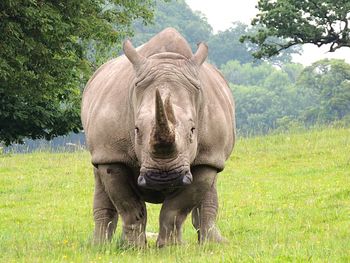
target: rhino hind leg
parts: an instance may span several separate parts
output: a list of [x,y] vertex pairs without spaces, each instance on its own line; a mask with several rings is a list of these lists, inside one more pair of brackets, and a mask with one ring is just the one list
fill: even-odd
[[212,242],[222,243],[227,242],[226,238],[222,237],[219,230],[215,224],[218,210],[218,200],[216,186],[216,179],[211,188],[206,194],[200,204],[195,207],[192,211],[192,223],[196,230],[198,235],[198,239],[199,243]]
[[140,197],[136,194],[131,185],[133,183],[129,180],[132,180],[131,171],[125,166],[121,164],[113,164],[109,165],[98,165],[98,172],[100,179],[109,198],[114,207],[115,207],[123,222],[122,231],[122,241],[126,246],[143,247],[146,245],[146,239],[145,230],[147,218],[145,202],[141,201]]
[[176,195],[164,201],[160,214],[159,223],[159,233],[157,241],[157,246],[160,247],[173,244],[180,244],[182,241],[182,225],[188,215],[193,209],[197,205],[201,202],[215,181],[216,174],[217,174],[216,170],[208,166],[199,166],[192,169],[191,170],[193,177],[193,182]]
[[114,233],[117,224],[118,216],[117,212],[114,206],[106,193],[96,169],[94,169],[95,181],[95,186],[93,206],[93,211],[95,224],[94,235],[94,244],[101,244],[107,241],[110,241]]

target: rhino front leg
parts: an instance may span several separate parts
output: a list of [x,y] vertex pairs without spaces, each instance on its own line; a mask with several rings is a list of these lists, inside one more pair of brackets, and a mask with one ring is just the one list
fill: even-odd
[[192,212],[192,223],[196,230],[197,230],[199,243],[203,243],[207,241],[212,242],[219,242],[219,243],[228,241],[223,237],[222,237],[219,230],[215,224],[218,210],[218,200],[216,186],[216,178],[213,184],[209,191],[206,194],[204,198],[201,203],[194,208]]
[[188,215],[195,206],[199,205],[213,185],[217,174],[216,170],[208,166],[197,166],[192,169],[193,182],[176,195],[164,201],[160,214],[159,225],[160,223],[160,228],[156,246],[161,247],[171,244],[177,244],[181,243],[182,230],[181,232],[182,225]]
[[121,164],[114,164],[110,165],[99,165],[98,169],[102,183],[111,201],[116,208],[123,221],[123,225],[122,240],[128,245],[142,247],[146,245],[146,238],[145,231],[147,216],[145,202],[143,202],[133,189],[132,185],[133,183],[133,177],[130,170],[125,166]]
[[98,170],[94,167],[95,185],[94,197],[93,206],[93,212],[95,224],[94,237],[94,244],[100,244],[110,240],[114,234],[117,223],[118,215],[116,209],[108,196],[100,179],[100,175],[98,174]]

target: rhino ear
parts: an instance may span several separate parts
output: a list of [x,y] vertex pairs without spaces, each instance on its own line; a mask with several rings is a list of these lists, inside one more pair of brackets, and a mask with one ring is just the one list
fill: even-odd
[[191,60],[196,64],[199,66],[201,66],[206,59],[208,55],[208,47],[205,43],[201,42],[197,45],[198,47],[196,53],[192,56]]
[[140,67],[140,65],[144,64],[146,60],[146,58],[139,54],[138,53],[136,49],[133,46],[130,40],[129,41],[128,39],[124,41],[123,46],[123,50],[126,56],[133,65],[136,70]]

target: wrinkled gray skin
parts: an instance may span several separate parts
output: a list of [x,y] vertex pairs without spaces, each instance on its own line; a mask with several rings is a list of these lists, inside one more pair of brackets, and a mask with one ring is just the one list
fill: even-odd
[[123,239],[128,245],[145,247],[146,241],[145,231],[147,216],[145,202],[162,203],[159,219],[159,233],[156,246],[181,243],[181,227],[188,214],[192,211],[192,222],[198,233],[199,242],[209,241],[220,242],[225,240],[220,234],[215,224],[218,207],[216,184],[217,173],[223,170],[225,161],[231,153],[234,143],[234,102],[227,84],[220,73],[212,66],[205,61],[208,51],[206,44],[200,44],[194,55],[185,39],[175,29],[167,28],[135,51],[130,41],[126,41],[123,46],[125,55],[107,62],[98,69],[89,81],[84,91],[82,107],[82,120],[87,140],[88,148],[91,153],[95,176],[94,215],[95,224],[94,239],[97,244],[110,239],[114,232],[119,215],[123,223]]

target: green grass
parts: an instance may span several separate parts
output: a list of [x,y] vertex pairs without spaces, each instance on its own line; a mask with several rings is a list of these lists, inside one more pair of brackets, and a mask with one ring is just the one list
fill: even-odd
[[[0,262],[235,262],[239,261],[248,262],[350,262],[350,129],[325,129],[302,133],[275,135],[238,140],[233,155],[227,163],[225,171],[220,174],[218,184],[220,207],[218,223],[222,233],[229,239],[229,243],[224,245],[208,244],[200,247],[196,242],[196,234],[188,219],[184,227],[184,245],[162,249],[155,249],[155,238],[149,239],[149,248],[142,250],[121,248],[117,246],[121,230],[119,222],[116,236],[111,244],[98,248],[91,245],[93,226],[92,211],[93,177],[88,153],[83,151],[74,153],[55,153],[41,152],[29,154],[0,155]],[[159,205],[148,205],[149,215],[147,231],[157,232]]]

